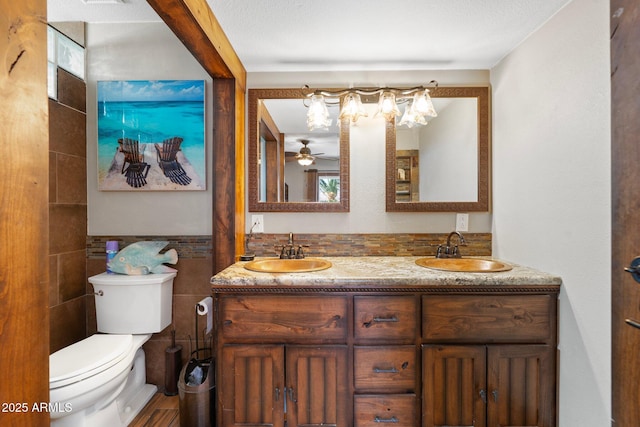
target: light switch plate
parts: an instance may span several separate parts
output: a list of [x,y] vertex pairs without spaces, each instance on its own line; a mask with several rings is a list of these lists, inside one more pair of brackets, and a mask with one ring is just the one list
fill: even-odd
[[458,213],[457,215],[456,213],[456,225],[455,230],[460,232],[464,232],[468,231],[468,225],[469,215],[467,214]]
[[251,215],[251,232],[256,233],[264,233],[264,228],[263,215]]

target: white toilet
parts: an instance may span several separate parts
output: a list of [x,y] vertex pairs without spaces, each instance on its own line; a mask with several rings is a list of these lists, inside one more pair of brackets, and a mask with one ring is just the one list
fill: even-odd
[[145,357],[142,345],[150,338],[152,333],[160,332],[171,323],[173,283],[176,272],[165,274],[153,274],[136,276],[103,273],[89,278],[95,290],[96,317],[98,333],[50,355],[50,390],[51,426],[71,426],[104,427],[127,426],[157,391],[157,386],[146,383]]

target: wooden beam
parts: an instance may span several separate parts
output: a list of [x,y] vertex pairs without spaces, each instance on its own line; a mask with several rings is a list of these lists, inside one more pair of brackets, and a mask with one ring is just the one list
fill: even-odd
[[245,156],[245,119],[246,71],[205,0],[146,0],[213,79],[213,122],[214,135],[211,161],[213,176],[213,272],[216,273],[233,263],[244,250],[245,206],[244,160]]
[[2,124],[2,141],[0,145],[0,155],[2,159],[2,181],[0,189],[0,367],[2,374],[0,385],[0,400],[3,406],[0,412],[0,425],[49,425],[49,415],[46,409],[38,411],[40,403],[46,404],[49,399],[49,269],[48,246],[49,146],[47,80],[47,49],[46,0],[0,0],[0,27],[4,36],[0,38],[0,91],[2,98],[0,105],[0,120]]
[[246,219],[245,216],[245,175],[246,171],[245,162],[245,148],[246,100],[245,91],[241,90],[236,79],[235,104],[235,151],[236,159],[235,163],[236,167],[235,184],[235,190],[236,196],[235,201],[236,251],[236,255],[244,254],[245,224]]
[[212,153],[213,174],[213,244],[214,274],[220,271],[235,262],[236,240],[235,212],[236,192],[236,165],[240,160],[236,159],[235,116],[236,112],[235,103],[235,85],[233,79],[214,79],[213,84],[214,101],[213,124],[214,136]]
[[237,85],[243,93],[246,89],[246,70],[238,57],[219,23],[205,0],[146,0],[149,4],[190,51],[208,73],[214,78],[233,78],[237,80]]

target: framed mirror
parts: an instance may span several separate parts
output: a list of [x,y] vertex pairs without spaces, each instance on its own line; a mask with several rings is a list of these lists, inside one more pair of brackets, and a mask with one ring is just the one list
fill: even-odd
[[248,114],[249,118],[248,141],[248,188],[249,212],[349,212],[349,123],[347,118],[343,124],[338,124],[339,105],[329,106],[329,111],[332,121],[327,130],[307,130],[307,100],[301,89],[248,89]]
[[438,87],[429,91],[438,116],[430,119],[427,125],[408,127],[396,125],[399,119],[387,121],[385,130],[386,148],[386,210],[390,212],[485,212],[490,210],[490,103],[488,87]]

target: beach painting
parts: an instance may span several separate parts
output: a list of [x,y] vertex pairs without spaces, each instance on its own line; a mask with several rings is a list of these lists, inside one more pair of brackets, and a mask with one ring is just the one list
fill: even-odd
[[99,189],[103,191],[163,191],[206,190],[205,121],[205,80],[132,80],[128,81],[97,81],[98,173]]

